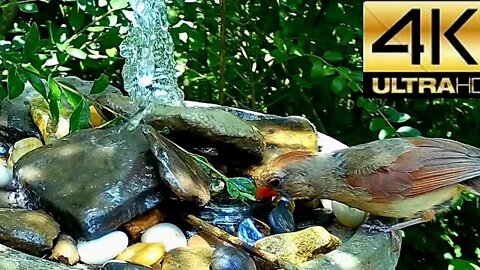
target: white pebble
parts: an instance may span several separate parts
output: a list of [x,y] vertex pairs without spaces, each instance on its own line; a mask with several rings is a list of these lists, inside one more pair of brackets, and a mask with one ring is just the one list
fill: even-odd
[[141,242],[148,243],[154,243],[158,242],[164,244],[167,252],[174,248],[181,247],[187,247],[187,241],[185,236],[181,230],[175,225],[170,223],[161,223],[151,227],[144,232],[141,238]]
[[355,228],[362,224],[368,217],[367,213],[363,211],[346,205],[332,200],[332,209],[335,216],[338,222],[343,225],[350,228]]
[[12,168],[6,167],[2,165],[0,165],[0,188],[4,188],[6,186],[10,184],[13,178],[13,172]]
[[127,235],[123,232],[119,231],[114,231],[100,238],[94,240],[88,241],[79,241],[77,245],[78,252],[80,257],[80,260],[88,264],[94,264],[99,265],[104,263],[109,260],[113,259],[127,248],[129,240]]

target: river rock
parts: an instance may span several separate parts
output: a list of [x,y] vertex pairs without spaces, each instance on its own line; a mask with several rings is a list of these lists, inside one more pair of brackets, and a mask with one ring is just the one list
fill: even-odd
[[115,258],[118,260],[122,260],[141,265],[146,266],[150,266],[155,264],[163,258],[166,253],[165,246],[163,243],[137,243],[131,246],[126,249],[120,254]]
[[42,208],[53,215],[62,224],[62,230],[77,239],[84,240],[92,240],[100,237],[114,230],[134,217],[139,215],[156,206],[162,200],[159,191],[159,179],[155,166],[155,160],[151,154],[149,144],[139,129],[129,131],[122,126],[118,126],[100,130],[83,130],[59,140],[26,155],[14,166],[14,174],[23,189],[29,196],[31,200],[23,204]]
[[9,151],[9,147],[6,143],[0,142],[0,158],[2,158],[2,159],[8,156]]
[[153,209],[141,215],[136,217],[127,223],[123,226],[125,230],[132,239],[132,240],[137,241],[141,237],[142,233],[146,231],[149,228],[161,222],[165,219],[165,214],[161,210],[157,208],[153,208]]
[[189,153],[168,139],[161,135],[152,127],[147,125],[143,127],[143,131],[151,146],[151,150],[157,159],[157,166],[162,180],[179,199],[183,201],[193,202],[199,206],[204,206],[210,199],[209,184],[210,186],[210,178],[199,164],[191,157]]
[[233,247],[225,246],[216,248],[212,255],[211,270],[256,270],[257,268],[252,258],[245,252],[239,249]]
[[9,165],[9,166],[13,166],[20,158],[29,152],[43,146],[43,142],[38,139],[33,137],[28,137],[30,138],[25,138],[18,141],[10,148],[10,153],[8,161]]
[[162,270],[189,270],[193,269],[198,270],[209,270],[212,257],[213,249],[211,248],[199,248],[179,247],[181,248],[176,248],[167,253],[163,260],[162,265]]
[[250,245],[253,246],[255,242],[264,237],[270,234],[271,229],[267,225],[260,221],[256,219],[250,217],[243,220],[240,223],[237,228],[237,237],[241,240]]
[[300,264],[317,258],[335,249],[341,244],[341,240],[337,237],[331,234],[325,229],[319,226],[315,226],[300,231],[269,236],[259,240],[255,243],[255,247],[273,254],[285,260],[294,264]]
[[151,270],[151,268],[145,266],[132,263],[120,260],[111,260],[104,263],[101,270]]
[[5,165],[0,164],[0,188],[3,188],[7,186],[11,185],[13,173],[12,168],[4,166]]
[[[156,106],[151,114],[147,115],[145,119],[149,124],[160,130],[168,127],[169,133],[167,137],[172,139],[181,146],[186,148],[215,147],[222,157],[230,157],[236,160],[247,157],[254,159],[248,162],[261,159],[261,154],[265,148],[265,142],[262,135],[255,127],[232,114],[223,110],[216,108],[186,107]],[[129,97],[109,94],[97,97],[98,102],[118,112],[131,115],[138,111],[138,106]]]
[[180,247],[187,247],[187,241],[185,236],[183,232],[175,225],[171,223],[161,223],[151,227],[144,232],[140,240],[144,243],[160,243],[164,244],[167,252],[175,248]]
[[196,234],[194,235],[188,239],[187,244],[188,247],[193,247],[191,248],[200,247],[206,248],[211,247],[209,243],[200,235],[198,234]]
[[355,228],[361,225],[365,221],[367,220],[369,215],[365,212],[356,208],[354,208],[340,202],[332,201],[332,209],[336,219],[338,223],[350,228]]
[[40,211],[27,210],[23,209],[0,209],[0,241],[6,245],[17,250],[36,256],[41,256],[52,249],[54,240],[60,232],[60,227],[52,217]]
[[60,262],[64,264],[70,265],[74,265],[80,260],[76,244],[76,242],[73,238],[68,235],[64,234],[60,234],[50,256],[49,259],[55,261]]
[[119,231],[115,231],[96,239],[88,241],[79,241],[77,245],[78,253],[80,257],[80,260],[88,264],[102,264],[109,260],[114,258],[123,251],[127,248],[129,241],[128,236],[123,232]]
[[0,141],[3,141],[13,143],[23,138],[32,137],[40,138],[40,134],[37,127],[31,118],[29,108],[29,101],[40,96],[33,88],[30,84],[27,84],[23,94],[12,100],[5,99],[0,102]]

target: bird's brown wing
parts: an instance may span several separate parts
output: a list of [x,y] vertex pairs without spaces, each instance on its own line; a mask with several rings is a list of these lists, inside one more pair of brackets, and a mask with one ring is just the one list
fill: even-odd
[[472,178],[480,176],[480,152],[477,148],[453,141],[445,139],[437,139],[411,138],[402,140],[409,144],[407,149],[394,160],[391,164],[377,168],[370,168],[366,170],[364,174],[355,174],[347,175],[347,183],[354,188],[367,192],[372,196],[373,200],[394,200],[414,196],[435,190],[452,184],[459,183]]

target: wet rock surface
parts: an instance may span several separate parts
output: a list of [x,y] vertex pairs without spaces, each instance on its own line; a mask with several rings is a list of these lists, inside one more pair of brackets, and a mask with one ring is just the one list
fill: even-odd
[[[161,131],[164,128],[169,128],[169,133],[168,138],[173,139],[180,145],[187,148],[204,147],[214,147],[219,151],[220,155],[237,159],[244,157],[249,157],[257,160],[261,160],[261,154],[265,148],[265,142],[261,133],[250,124],[230,113],[217,108],[183,107],[157,106],[152,113],[145,118],[145,121]],[[97,97],[97,101],[102,104],[112,109],[127,115],[132,115],[138,110],[138,106],[128,97],[110,94]]]
[[28,137],[35,137],[40,138],[40,132],[30,116],[30,112],[28,106],[29,100],[36,92],[32,93],[25,91],[23,95],[13,100],[7,100],[7,99],[0,101],[0,140],[6,142],[13,143],[20,139]]
[[159,180],[155,167],[155,162],[150,150],[150,146],[140,130],[129,131],[120,126],[101,130],[84,130],[27,154],[15,165],[14,173],[23,188],[32,199],[33,207],[39,206],[62,222],[62,230],[78,239],[85,240],[91,240],[102,236],[138,215],[143,213],[157,205],[161,199],[158,188]]
[[211,269],[214,270],[256,270],[257,268],[253,260],[247,253],[243,251],[233,247],[224,246],[218,248],[213,252],[212,257]]
[[192,202],[200,206],[207,204],[210,199],[209,184],[210,186],[210,178],[195,160],[183,149],[168,139],[161,135],[152,126],[144,126],[142,130],[150,143],[151,149],[157,160],[158,171],[163,183],[167,185],[174,194],[181,200]]
[[182,247],[174,249],[167,253],[165,257],[162,262],[162,270],[189,270],[193,269],[200,270],[209,270],[211,262],[213,252],[213,248],[196,248]]
[[341,244],[341,240],[337,237],[331,234],[324,228],[319,226],[315,226],[296,232],[272,235],[265,238],[261,239],[255,243],[255,247],[273,254],[285,260],[294,264],[300,264],[317,258],[335,249]]
[[40,211],[35,211],[20,209],[0,209],[0,241],[8,246],[35,256],[42,256],[52,248],[54,240],[60,232],[60,227],[53,218]]

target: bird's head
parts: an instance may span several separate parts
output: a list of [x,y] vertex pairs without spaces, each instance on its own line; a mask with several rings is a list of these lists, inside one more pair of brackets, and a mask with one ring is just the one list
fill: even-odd
[[293,198],[308,198],[314,196],[314,191],[309,182],[307,177],[309,172],[308,163],[309,157],[315,155],[315,153],[308,151],[292,151],[279,156],[272,160],[260,176],[262,185],[258,186],[256,197],[260,200],[277,196],[282,193],[290,195]]

